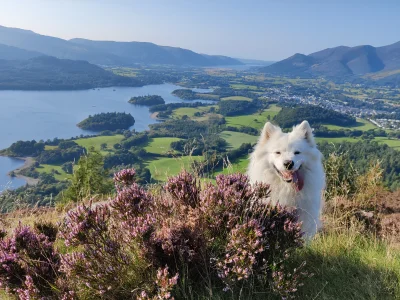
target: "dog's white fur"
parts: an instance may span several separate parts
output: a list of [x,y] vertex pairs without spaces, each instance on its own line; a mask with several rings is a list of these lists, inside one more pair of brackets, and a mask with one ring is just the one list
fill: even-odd
[[[322,155],[316,146],[310,125],[307,121],[303,121],[301,124],[294,127],[292,132],[288,133],[283,133],[279,127],[275,126],[268,122],[266,123],[256,146],[250,157],[250,163],[248,169],[249,178],[251,183],[261,182],[269,184],[271,189],[271,194],[268,200],[275,204],[278,203],[285,206],[298,208],[299,218],[302,223],[302,230],[307,238],[312,238],[321,226],[320,217],[323,202],[322,198],[325,185],[325,175],[322,163]],[[292,160],[294,163],[293,171],[297,170],[304,180],[304,186],[300,191],[296,191],[292,183],[285,182],[276,169],[285,172],[285,168],[283,164],[285,160]]]

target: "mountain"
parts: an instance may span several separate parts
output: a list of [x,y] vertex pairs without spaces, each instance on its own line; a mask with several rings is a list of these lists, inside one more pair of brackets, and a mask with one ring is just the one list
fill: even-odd
[[380,47],[375,47],[367,45],[352,47],[341,46],[327,49],[307,55],[297,53],[295,55],[266,67],[260,68],[260,72],[276,75],[308,77],[317,77],[321,76],[331,78],[339,78],[358,77],[371,78],[371,74],[381,74],[380,78],[387,77],[385,74],[397,74],[396,70],[400,71],[400,42],[391,45]]
[[161,46],[151,43],[139,42],[94,41],[83,39],[78,39],[66,40],[59,38],[37,34],[32,31],[8,27],[0,26],[0,44],[11,46],[30,51],[33,51],[63,59],[84,60],[94,64],[120,66],[129,66],[135,64],[159,64],[180,65],[203,66],[228,65],[243,64],[237,60],[229,57],[205,55],[194,52],[190,50],[173,47]]
[[100,67],[84,61],[66,60],[48,56],[41,56],[23,60],[0,60],[0,90],[12,89],[19,90],[56,90],[85,89],[97,87],[122,86],[143,86],[142,82],[134,78],[119,76],[107,71]]
[[238,61],[227,56],[216,56],[200,54],[194,52],[190,50],[180,48],[164,46],[159,46],[155,44],[146,42],[125,42],[103,41],[95,41],[84,39],[72,39],[70,41],[81,46],[97,49],[105,53],[109,53],[123,59],[124,61],[132,63],[132,62],[146,64],[162,64],[183,65],[204,66],[242,64]]
[[43,54],[38,52],[33,51],[29,51],[15,47],[9,46],[2,44],[0,44],[0,59],[10,60],[29,59],[34,57],[43,56]]

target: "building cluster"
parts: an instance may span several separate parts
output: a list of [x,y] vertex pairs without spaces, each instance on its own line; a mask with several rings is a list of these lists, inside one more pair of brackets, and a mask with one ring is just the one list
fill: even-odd
[[393,129],[400,130],[400,120],[384,119],[373,119],[373,116],[380,114],[387,114],[388,111],[374,109],[362,107],[354,107],[343,104],[343,101],[335,100],[333,95],[331,100],[324,97],[317,96],[312,93],[312,89],[308,89],[306,92],[302,91],[300,96],[294,88],[293,90],[289,84],[282,87],[272,87],[267,89],[261,97],[264,98],[281,103],[294,104],[292,103],[299,104],[314,105],[319,106],[352,116],[362,118],[366,118],[379,127],[383,129]]

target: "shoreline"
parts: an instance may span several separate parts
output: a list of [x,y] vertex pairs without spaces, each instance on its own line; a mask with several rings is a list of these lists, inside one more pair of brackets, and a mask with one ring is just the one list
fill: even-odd
[[[15,175],[14,178],[22,179],[22,180],[26,181],[26,184],[31,186],[36,185],[38,184],[39,180],[39,179],[34,178],[26,176],[20,174],[20,172],[26,169],[31,167],[34,163],[35,162],[33,158],[34,157],[10,157],[13,158],[24,161],[24,163],[22,166],[7,173],[7,175],[12,178],[14,177],[10,175],[13,171]],[[6,156],[4,157],[8,157],[10,156]]]
[[155,120],[159,120],[158,117],[159,112],[155,112],[151,114],[150,117],[150,118]]

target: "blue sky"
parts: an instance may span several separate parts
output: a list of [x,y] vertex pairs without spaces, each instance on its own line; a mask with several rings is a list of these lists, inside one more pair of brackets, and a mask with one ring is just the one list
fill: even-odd
[[343,45],[353,46],[363,44],[381,46],[400,41],[400,0],[346,0],[205,0],[144,0],[140,1],[130,0],[0,0],[0,25],[33,30],[38,33],[67,39],[78,37],[97,40],[146,41],[162,45],[177,46],[208,54],[218,54],[236,57],[270,60],[279,60],[297,53],[308,54],[325,48]]

